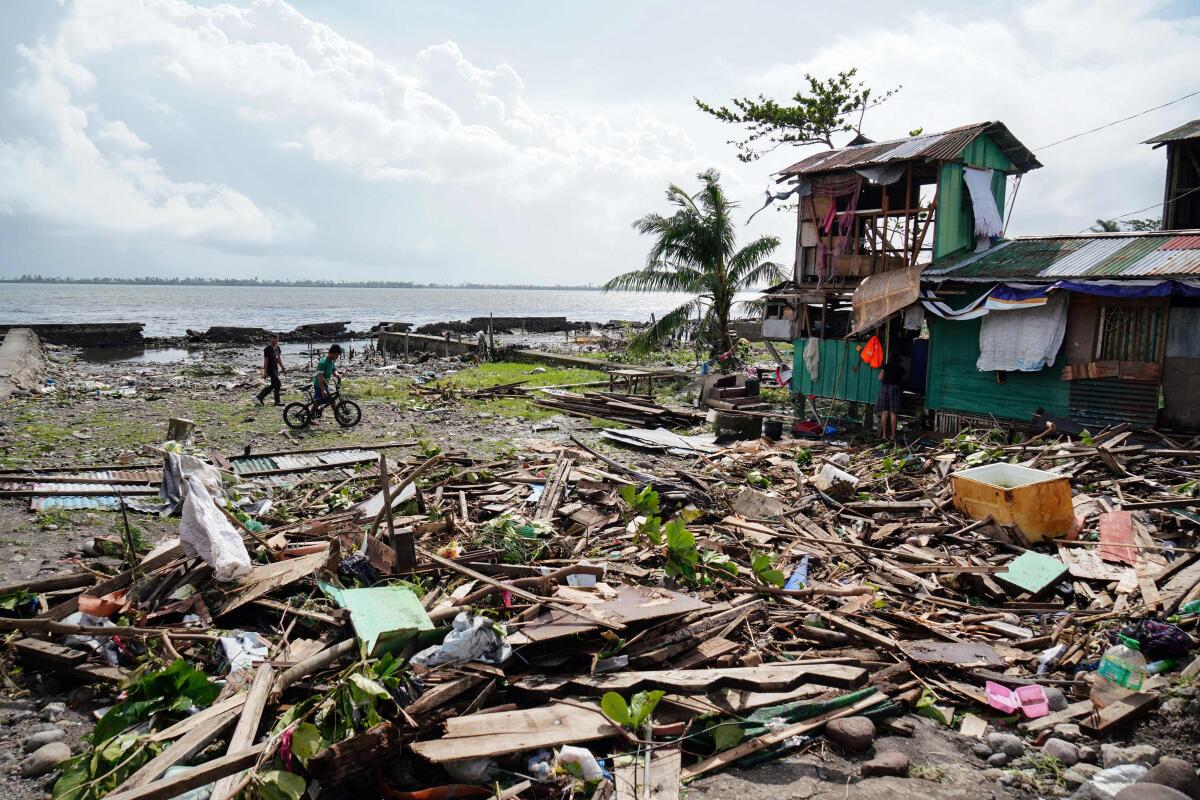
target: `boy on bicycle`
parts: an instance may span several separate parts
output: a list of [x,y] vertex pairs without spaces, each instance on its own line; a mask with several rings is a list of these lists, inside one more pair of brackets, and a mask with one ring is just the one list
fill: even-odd
[[341,377],[336,368],[336,361],[343,351],[339,344],[333,344],[329,349],[327,356],[321,359],[318,364],[314,379],[313,401],[311,407],[311,417],[319,416],[321,406],[327,403],[331,394],[330,383],[334,377]]

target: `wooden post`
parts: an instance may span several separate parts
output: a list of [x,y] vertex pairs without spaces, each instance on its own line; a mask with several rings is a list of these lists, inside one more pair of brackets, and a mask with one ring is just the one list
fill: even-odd
[[386,457],[380,454],[379,468],[381,488],[383,495],[383,508],[388,530],[388,540],[396,555],[396,573],[401,574],[410,572],[414,569],[416,560],[415,545],[412,531],[399,535],[395,532],[392,505],[392,497]]
[[125,500],[118,488],[114,491],[118,501],[122,516],[123,530],[123,538],[125,543],[128,562],[130,571],[136,576],[137,571],[138,557],[128,520]]
[[457,336],[457,346],[458,354],[460,355],[463,353],[462,342],[463,341],[461,332]]
[[448,358],[450,354],[450,331],[444,331],[444,355]]
[[168,424],[167,438],[177,442],[181,445],[191,444],[195,426],[193,421],[181,418],[170,418]]
[[489,315],[488,334],[488,361],[495,360],[494,324],[493,319],[493,315],[490,311]]
[[403,353],[405,358],[407,358],[409,354],[410,340],[408,331],[404,332],[403,347]]
[[[237,724],[230,738],[226,755],[232,756],[247,750],[253,745],[273,682],[273,669],[270,663],[264,662],[258,666]],[[223,799],[232,794],[239,781],[239,775],[235,774],[219,779],[211,794],[212,799]]]
[[906,168],[906,184],[905,207],[904,233],[903,244],[905,251],[905,260],[906,264],[911,263],[910,254],[911,247],[910,234],[910,225],[912,205],[912,167],[910,163]]

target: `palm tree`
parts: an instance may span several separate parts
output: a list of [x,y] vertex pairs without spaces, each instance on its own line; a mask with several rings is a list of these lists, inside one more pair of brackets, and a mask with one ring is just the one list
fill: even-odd
[[668,202],[677,209],[670,217],[651,212],[632,224],[640,233],[654,237],[645,268],[614,277],[603,286],[606,291],[666,291],[693,294],[693,298],[662,316],[632,341],[633,352],[646,352],[658,346],[697,317],[701,318],[699,335],[713,356],[726,352],[733,346],[728,327],[736,293],[766,282],[777,282],[784,277],[779,264],[767,260],[779,245],[778,237],[764,236],[737,250],[732,210],[738,205],[726,197],[719,183],[720,174],[711,169],[697,175],[703,186],[693,195],[673,183],[667,191]]

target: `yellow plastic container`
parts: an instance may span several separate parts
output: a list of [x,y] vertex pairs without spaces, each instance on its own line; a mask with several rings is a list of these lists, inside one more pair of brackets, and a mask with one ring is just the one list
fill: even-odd
[[971,518],[979,520],[990,517],[998,523],[1014,525],[1031,543],[1064,536],[1075,522],[1069,481],[1066,477],[1045,471],[1004,463],[997,463],[952,473],[950,477],[955,507]]

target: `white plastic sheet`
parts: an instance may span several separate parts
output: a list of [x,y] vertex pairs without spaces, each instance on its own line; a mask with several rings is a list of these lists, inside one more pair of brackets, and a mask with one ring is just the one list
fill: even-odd
[[188,556],[201,558],[214,569],[214,577],[221,581],[233,581],[248,574],[251,569],[250,558],[240,535],[216,506],[203,481],[195,474],[185,474],[183,478],[184,498],[180,528],[180,539]]
[[513,651],[496,630],[498,624],[486,617],[472,615],[465,611],[458,614],[453,623],[453,628],[441,644],[427,648],[414,655],[411,662],[426,667],[431,667],[449,663],[462,663],[473,661],[494,664],[504,663]]

